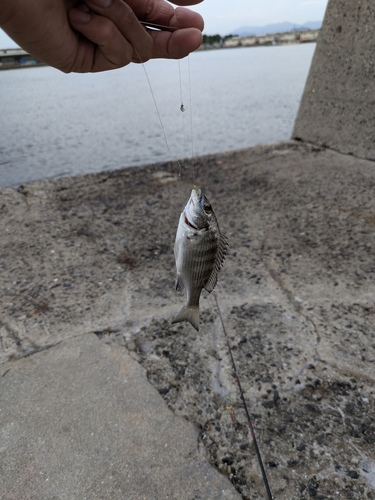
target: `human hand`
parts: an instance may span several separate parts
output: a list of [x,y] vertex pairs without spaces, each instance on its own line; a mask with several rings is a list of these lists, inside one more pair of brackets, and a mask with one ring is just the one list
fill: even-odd
[[[164,0],[120,0],[88,0],[77,4],[76,0],[33,0],[3,0],[0,6],[0,26],[23,48],[38,59],[65,72],[95,72],[118,68],[133,62],[144,62],[151,58],[159,57],[172,58],[182,58],[198,48],[201,42],[201,32],[203,28],[203,20],[200,15],[187,9],[179,7],[175,9]],[[158,32],[144,29],[139,20],[180,28],[174,32]],[[174,4],[183,5],[199,3],[203,0],[174,0]]]

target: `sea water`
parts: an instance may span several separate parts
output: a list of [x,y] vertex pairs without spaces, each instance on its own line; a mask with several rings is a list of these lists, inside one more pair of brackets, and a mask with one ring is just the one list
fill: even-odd
[[[173,160],[169,151],[177,158],[185,158],[289,139],[316,44],[299,45],[198,51],[182,61],[152,60],[145,64],[148,80],[142,66],[134,64],[118,70],[94,74],[64,74],[49,67],[0,71],[0,185],[16,187],[28,181],[74,175]],[[149,85],[149,79],[165,132],[163,132]]]

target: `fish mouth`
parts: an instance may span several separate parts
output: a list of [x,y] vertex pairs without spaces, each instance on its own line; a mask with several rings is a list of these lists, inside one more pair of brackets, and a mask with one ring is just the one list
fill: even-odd
[[194,187],[191,193],[190,200],[193,204],[198,203],[201,197],[201,190],[196,190]]
[[186,206],[186,209],[191,209],[191,204],[194,208],[192,209],[194,210],[197,205],[198,205],[201,198],[201,191],[200,189],[197,193],[194,188],[191,193],[191,195]]
[[198,229],[194,224],[190,222],[185,212],[184,214],[184,220],[185,224],[195,230],[199,230]]
[[199,230],[199,228],[190,220],[189,215],[192,219],[195,212],[196,208],[196,207],[199,202],[201,194],[201,190],[198,190],[198,194],[194,188],[191,193],[191,195],[186,206],[184,210],[184,221],[187,226],[195,230]]

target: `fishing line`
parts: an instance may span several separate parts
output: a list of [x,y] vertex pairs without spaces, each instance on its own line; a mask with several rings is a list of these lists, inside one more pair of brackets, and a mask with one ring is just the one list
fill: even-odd
[[185,148],[186,144],[185,139],[185,133],[184,118],[185,106],[184,108],[183,97],[182,84],[181,69],[180,60],[178,60],[179,81],[180,93],[180,99],[181,103],[180,106],[181,116],[182,126],[183,146],[183,153],[185,156]]
[[240,380],[237,370],[229,340],[222,316],[221,311],[219,307],[217,296],[214,291],[213,294],[215,300],[216,306],[221,323],[230,356],[234,373],[234,375],[238,385],[240,393],[240,397],[243,403],[247,419],[254,445],[257,457],[261,470],[264,484],[267,492],[268,500],[273,500],[268,481],[265,468],[263,463],[258,445],[253,424],[248,410]]
[[151,84],[149,77],[144,64],[138,52],[133,48],[134,52],[135,52],[139,59],[145,74],[151,94],[159,121],[163,134],[165,143],[168,151],[170,155],[177,163],[179,167],[179,176],[181,179],[182,166],[180,162],[177,158],[171,151],[167,138],[165,130],[157,104],[156,100]]
[[[195,185],[195,173],[194,150],[193,125],[192,99],[192,95],[190,59],[190,54],[187,57],[188,83],[189,102],[190,112],[190,133],[191,149],[190,153],[191,157],[191,161],[193,169],[193,185]],[[186,109],[184,105],[183,92],[182,84],[181,67],[180,60],[178,60],[179,77],[180,91],[180,95],[181,103],[180,107],[182,122],[183,146],[184,153],[186,148],[186,137],[185,130],[184,113]]]
[[193,171],[193,183],[195,186],[195,170],[194,151],[194,146],[193,125],[193,112],[192,99],[191,82],[191,78],[190,59],[190,55],[188,55],[188,75],[189,91],[190,113],[190,122],[191,144],[191,156]]
[[[182,175],[182,164],[172,152],[169,145],[166,133],[152,87],[145,65],[136,49],[133,49],[137,56],[141,64],[147,80],[156,111],[167,149],[171,157],[177,162],[179,169],[179,179]],[[190,123],[191,145],[191,159],[193,167],[193,184],[195,184],[195,171],[194,152],[193,129],[192,106],[191,78],[190,61],[190,55],[187,56],[188,62],[188,84],[190,107]],[[180,93],[180,99],[181,101],[180,108],[182,119],[183,150],[185,152],[185,131],[184,116],[185,108],[183,100],[182,80],[181,71],[180,60],[178,60],[179,81]]]
[[[265,487],[267,492],[268,500],[273,500],[268,481],[265,469],[257,441],[253,424],[247,406],[240,380],[237,370],[229,340],[218,302],[216,293],[213,293],[218,313],[224,334],[236,380],[239,388],[241,401],[242,400],[255,449],[259,465],[260,466]],[[181,178],[182,167],[180,162],[171,151],[156,100],[149,77],[144,64],[137,51],[134,49],[142,65],[148,84],[162,131],[167,149],[170,155],[177,163],[179,167],[179,177]],[[193,170],[193,184],[195,184],[195,172],[194,151],[193,128],[192,105],[190,57],[188,55],[188,80],[189,90],[190,112],[191,155]],[[182,116],[183,148],[185,152],[185,131],[183,114],[185,110],[183,100],[182,81],[180,61],[178,60],[180,95],[181,100],[180,109]],[[232,409],[231,418],[235,420],[235,418],[232,406],[226,408]]]
[[[191,157],[191,161],[193,169],[193,185],[195,185],[195,173],[194,150],[193,124],[192,97],[191,73],[190,62],[190,55],[188,55],[187,58],[188,83],[189,102],[190,112],[190,133],[191,149],[190,153]],[[182,83],[180,60],[178,61],[179,67],[180,90],[181,102],[180,111],[183,113],[185,109],[183,102]],[[183,143],[185,151],[185,144],[186,146],[185,138],[185,134],[184,117],[182,113]]]

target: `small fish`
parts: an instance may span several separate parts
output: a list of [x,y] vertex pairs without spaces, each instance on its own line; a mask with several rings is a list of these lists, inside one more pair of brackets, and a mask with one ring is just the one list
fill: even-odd
[[227,239],[220,231],[216,217],[209,202],[203,193],[194,186],[189,200],[180,216],[174,248],[177,272],[176,283],[176,289],[182,293],[187,290],[187,302],[171,323],[187,321],[198,331],[199,327],[199,301],[202,289],[210,292],[216,287],[218,275],[226,255],[228,246]]

